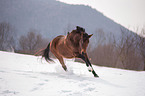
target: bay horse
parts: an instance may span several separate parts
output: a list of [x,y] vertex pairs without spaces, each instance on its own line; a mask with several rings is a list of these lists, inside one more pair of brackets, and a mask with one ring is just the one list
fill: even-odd
[[[85,61],[87,68],[88,66],[89,71],[93,73],[94,77],[99,77],[94,70],[88,58],[86,51],[89,41],[89,38],[94,34],[89,35],[86,33],[84,28],[77,26],[76,25],[76,30],[74,30],[70,33],[68,32],[67,36],[62,35],[58,36],[51,41],[48,45],[46,49],[43,50],[42,58],[44,57],[46,61],[52,61],[52,59],[50,59],[49,54],[49,49],[59,61],[61,64],[64,70],[67,71],[67,68],[64,62],[63,58],[80,58],[84,61]],[[89,69],[90,68],[92,69]]]

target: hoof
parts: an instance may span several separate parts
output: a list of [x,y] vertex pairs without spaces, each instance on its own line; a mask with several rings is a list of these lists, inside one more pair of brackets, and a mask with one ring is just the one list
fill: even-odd
[[99,77],[94,70],[92,72],[94,76],[95,77]]
[[67,67],[66,66],[62,66],[65,71],[67,71]]
[[100,77],[96,74],[94,74],[94,77]]

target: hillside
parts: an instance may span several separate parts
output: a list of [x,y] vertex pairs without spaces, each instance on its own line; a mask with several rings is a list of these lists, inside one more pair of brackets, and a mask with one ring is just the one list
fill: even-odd
[[60,34],[65,34],[73,29],[78,25],[83,27],[85,28],[87,33],[92,34],[90,33],[94,33],[98,30],[101,29],[107,34],[113,33],[116,37],[120,36],[120,27],[124,27],[119,24],[115,23],[115,22],[108,18],[98,11],[88,6],[80,5],[71,5],[63,3],[58,1],[52,0],[26,0],[28,1],[22,0],[1,0],[0,3],[0,22],[7,22],[11,24],[16,30],[18,34],[18,37],[23,34],[26,34],[30,29],[34,29],[41,33],[43,36],[51,39]]
[[13,53],[4,52],[0,51],[0,96],[117,96],[144,96],[145,94],[145,82],[144,84],[145,78],[145,72],[143,71],[131,71],[119,69],[103,67],[93,66],[96,71],[100,77],[101,78],[94,78],[91,73],[88,72],[86,67],[85,64],[74,62],[70,60],[66,61],[69,72],[64,72],[57,60],[54,60],[57,62],[49,64],[43,60],[41,61],[40,57],[38,57]]

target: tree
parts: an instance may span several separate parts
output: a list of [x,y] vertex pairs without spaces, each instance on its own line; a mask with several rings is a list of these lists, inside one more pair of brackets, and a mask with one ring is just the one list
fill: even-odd
[[0,24],[0,50],[7,50],[11,48],[15,48],[15,43],[14,38],[16,37],[13,37],[17,35],[14,33],[14,29],[11,27],[9,23],[3,22],[1,23]]
[[43,37],[39,34],[34,33],[37,31],[33,30],[30,30],[32,31],[28,32],[26,36],[21,36],[19,40],[19,44],[22,52],[25,53],[34,54],[36,51],[37,50],[41,48],[42,48],[42,47],[44,43],[44,39],[41,38]]
[[94,37],[96,38],[95,43],[96,41],[96,46],[95,47],[99,45],[105,44],[106,39],[105,32],[104,33],[103,29],[99,29],[95,32]]
[[136,35],[137,44],[136,44],[142,58],[144,65],[143,71],[144,69],[145,71],[145,29],[142,29],[139,35]]
[[119,43],[116,43],[116,48],[118,59],[119,67],[122,63],[123,67],[123,68],[127,69],[138,70],[138,69],[140,65],[141,60],[140,62],[140,57],[138,51],[137,49],[136,51],[136,34],[126,29],[121,28],[122,35],[121,39],[117,42]]
[[106,36],[105,31],[104,33],[103,29],[98,29],[94,35],[96,39],[95,42],[95,48],[91,50],[88,51],[89,57],[91,58],[91,62],[98,65],[103,66],[115,67],[116,65],[116,54],[114,45],[113,34],[110,34]]

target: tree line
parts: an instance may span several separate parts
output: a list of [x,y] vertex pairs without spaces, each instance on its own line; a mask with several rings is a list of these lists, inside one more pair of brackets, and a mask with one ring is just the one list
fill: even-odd
[[[88,49],[88,54],[90,58],[91,63],[102,66],[106,66],[111,67],[120,68],[132,70],[145,70],[145,31],[144,27],[139,33],[139,35],[128,30],[123,28],[120,28],[121,32],[121,37],[117,38],[112,34],[104,34],[106,33],[102,30],[104,29],[99,29],[95,32],[94,36],[95,40],[95,44],[89,44]],[[46,48],[49,42],[49,39],[43,38],[41,34],[36,31],[38,30],[31,30],[26,34],[19,37],[21,38],[17,38],[17,33],[16,33],[14,28],[8,23],[4,22],[1,22],[0,25],[0,50],[5,51],[14,51],[15,49],[15,52],[26,54],[35,54],[39,49]],[[136,32],[138,31],[137,29]]]
[[92,63],[98,65],[103,66],[107,66],[111,67],[127,69],[132,70],[145,70],[145,29],[143,29],[141,30],[139,35],[128,30],[123,28],[120,28],[121,32],[121,37],[117,39],[111,34],[109,35],[107,35],[107,39],[102,29],[101,30],[97,30],[95,36],[96,34],[96,41],[97,47],[96,45],[94,49],[89,48],[88,51],[89,56]]
[[16,50],[14,51],[18,53],[28,54],[32,54],[37,53],[35,52],[42,48],[45,48],[46,47],[48,42],[49,42],[49,40],[45,38],[43,38],[41,34],[36,31],[38,30],[31,30],[25,35],[23,35],[18,38],[17,39],[17,35],[16,32],[15,32],[13,27],[8,23],[4,22],[0,23],[0,50],[5,51],[12,51]]

